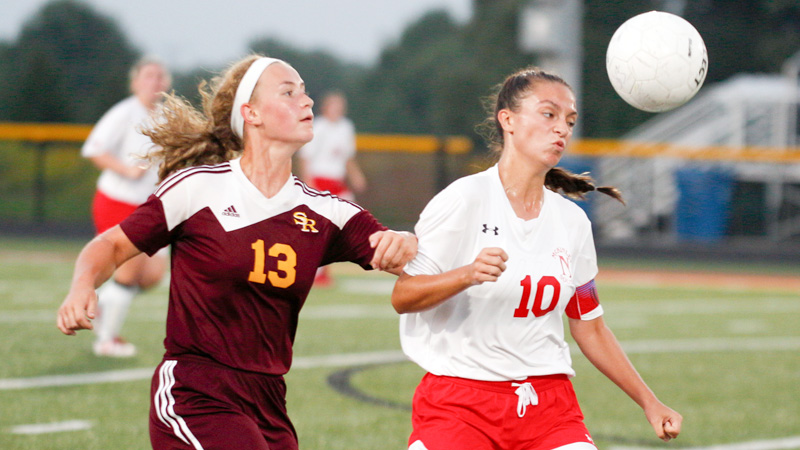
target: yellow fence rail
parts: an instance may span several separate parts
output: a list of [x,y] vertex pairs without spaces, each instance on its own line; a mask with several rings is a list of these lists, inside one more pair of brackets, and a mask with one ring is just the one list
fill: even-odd
[[[83,199],[92,187],[82,179],[80,183],[64,178],[64,174],[82,173],[74,153],[91,131],[92,125],[78,124],[0,123],[0,142],[21,142],[27,145],[6,145],[8,153],[0,146],[0,155],[16,163],[6,165],[2,182],[4,201],[0,206],[0,226],[16,221],[29,226],[72,220],[62,211],[73,212],[70,202],[75,198]],[[359,199],[367,206],[402,224],[412,223],[417,217],[409,218],[424,206],[425,200],[440,190],[453,179],[475,168],[480,155],[470,155],[473,149],[472,140],[462,136],[383,134],[358,133],[356,143],[365,168],[392,182],[378,183]],[[661,143],[642,143],[605,139],[574,139],[567,153],[573,156],[640,158],[664,157],[710,163],[731,162],[782,164],[800,164],[800,148],[734,147],[700,147],[678,146]],[[401,185],[411,179],[416,180],[403,187],[408,194],[398,201],[397,192],[389,187]],[[78,189],[81,195],[64,195],[64,189]]]
[[462,154],[470,152],[473,148],[472,141],[465,137],[459,136],[449,136],[442,138],[431,135],[374,134],[373,134],[358,134],[356,140],[356,146],[359,151],[377,151],[423,153],[429,153],[442,150],[449,154]]
[[[605,139],[578,139],[572,142],[569,153],[576,156],[599,157],[625,157],[638,158],[671,157],[682,159],[717,161],[738,161],[780,163],[800,163],[800,148],[748,147],[710,146],[695,147],[658,143],[635,142]],[[356,141],[358,151],[430,153],[442,150],[448,154],[467,154],[473,149],[472,140],[462,136],[448,136],[358,133]],[[0,140],[25,141],[37,143],[56,142],[83,142],[92,129],[92,125],[74,124],[6,123],[0,122]]]
[[[57,196],[52,187],[62,172],[51,170],[51,165],[65,151],[75,151],[80,144],[86,140],[93,126],[81,124],[5,123],[0,122],[0,141],[24,143],[31,147],[28,153],[24,147],[15,146],[16,151],[23,150],[26,163],[30,163],[30,173],[26,175],[30,185],[21,195],[6,204],[6,209],[0,208],[0,226],[8,217],[17,218],[21,216],[20,210],[30,209],[30,224],[46,224],[52,215],[54,200]],[[414,159],[415,174],[429,171],[430,175],[417,187],[435,185],[437,190],[443,188],[451,177],[451,171],[458,171],[458,162],[452,157],[467,154],[474,148],[471,140],[461,136],[378,134],[361,133],[357,135],[356,142],[357,148],[372,165],[386,164],[390,159],[393,168],[403,174],[403,169],[397,167],[397,162],[409,157]],[[387,202],[375,200],[379,207]],[[408,208],[417,211],[417,204]],[[415,157],[424,154],[425,158]],[[394,215],[399,217],[399,213],[395,211]],[[377,194],[369,193],[377,198]],[[7,215],[2,216],[5,210]]]
[[[446,136],[442,138],[432,135],[371,134],[358,134],[356,141],[358,151],[377,151],[423,153],[431,153],[442,149],[449,154],[462,154],[470,152],[473,146],[472,141],[465,137],[459,136]],[[73,124],[12,123],[0,123],[0,140],[25,141],[38,143],[51,142],[83,142],[89,135],[93,125]]]
[[25,141],[40,143],[43,142],[84,142],[92,128],[92,125],[64,124],[19,123],[7,123],[0,122],[0,140]]
[[800,148],[783,148],[750,146],[746,147],[714,146],[705,146],[697,147],[676,145],[665,143],[655,143],[594,139],[574,140],[568,152],[572,154],[593,157],[619,157],[642,158],[665,157],[683,159],[717,161],[736,161],[778,163],[800,163]]

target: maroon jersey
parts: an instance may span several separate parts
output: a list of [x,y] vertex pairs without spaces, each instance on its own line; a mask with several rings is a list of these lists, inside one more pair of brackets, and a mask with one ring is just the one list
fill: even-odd
[[275,196],[267,198],[245,177],[239,159],[213,166],[199,166],[180,171],[165,180],[152,196],[120,225],[137,248],[151,255],[164,246],[171,245],[171,279],[165,343],[166,357],[201,356],[234,368],[281,376],[289,370],[298,317],[319,266],[338,261],[352,261],[367,269],[374,252],[368,241],[369,234],[386,229],[368,212],[351,202],[311,189],[293,175]]

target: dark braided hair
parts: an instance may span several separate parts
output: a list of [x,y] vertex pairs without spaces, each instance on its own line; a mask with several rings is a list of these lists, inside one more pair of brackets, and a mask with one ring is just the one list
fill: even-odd
[[[494,87],[494,94],[485,101],[484,106],[488,114],[487,119],[477,128],[487,141],[491,150],[497,153],[501,153],[504,146],[503,129],[497,118],[498,112],[504,109],[515,111],[519,111],[522,99],[540,82],[558,83],[572,90],[568,83],[559,76],[546,72],[536,67],[529,67],[520,70],[510,75],[500,84]],[[610,186],[596,187],[589,173],[575,174],[561,167],[554,167],[548,171],[545,177],[545,186],[555,192],[560,192],[571,198],[578,199],[584,199],[587,192],[597,190],[625,204],[618,189]]]

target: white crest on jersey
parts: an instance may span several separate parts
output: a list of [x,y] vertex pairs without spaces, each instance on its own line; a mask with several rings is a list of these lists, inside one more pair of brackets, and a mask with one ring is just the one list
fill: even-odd
[[560,264],[562,272],[559,276],[562,282],[567,282],[571,281],[572,277],[570,266],[571,257],[568,250],[559,247],[555,249],[552,253],[552,257],[557,260]]

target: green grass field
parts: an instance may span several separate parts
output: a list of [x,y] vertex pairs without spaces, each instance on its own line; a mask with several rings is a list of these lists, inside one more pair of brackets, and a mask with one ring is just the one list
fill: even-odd
[[[667,445],[656,439],[639,408],[577,353],[573,356],[578,376],[573,379],[588,425],[600,449],[705,448],[741,450],[800,449],[800,294],[775,285],[757,288],[671,286],[617,282],[597,282],[607,321],[648,383],[664,402],[681,412],[685,419],[682,437]],[[124,333],[141,350],[137,357],[125,360],[96,359],[90,352],[91,333],[66,338],[55,327],[55,312],[65,295],[80,243],[51,240],[0,240],[0,449],[150,449],[147,428],[149,376],[161,358],[167,290],[164,286],[135,299]],[[335,287],[313,291],[303,312],[296,344],[296,365],[287,377],[289,409],[299,433],[302,449],[404,449],[410,428],[410,400],[422,371],[411,363],[400,361],[397,318],[387,301],[393,278],[338,266]],[[358,394],[359,399],[333,388],[330,379]],[[110,375],[128,375],[127,381],[107,381]],[[637,262],[613,261],[615,269]],[[783,267],[781,272],[799,274],[800,269]]]

